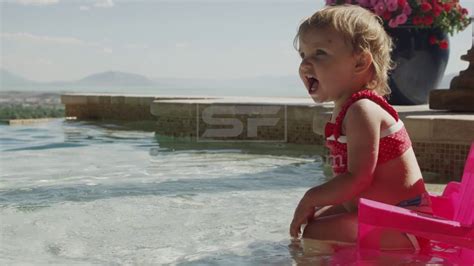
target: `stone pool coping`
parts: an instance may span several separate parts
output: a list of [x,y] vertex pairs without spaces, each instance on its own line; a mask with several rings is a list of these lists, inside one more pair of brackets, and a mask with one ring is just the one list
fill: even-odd
[[[196,125],[199,121],[198,116],[200,111],[209,106],[225,106],[231,108],[242,106],[277,106],[285,108],[286,134],[285,141],[290,143],[307,144],[323,144],[323,131],[325,122],[331,117],[332,103],[316,104],[309,98],[287,97],[262,97],[202,96],[164,95],[136,95],[81,93],[79,94],[65,94],[61,96],[61,101],[66,107],[66,116],[73,116],[79,119],[141,121],[150,121],[155,123],[155,131],[159,134],[177,137],[187,137],[195,138],[200,133],[196,131]],[[416,155],[421,168],[429,179],[439,182],[445,182],[451,180],[458,180],[463,170],[464,162],[470,146],[474,139],[474,113],[456,113],[439,110],[430,110],[427,104],[414,106],[395,106],[411,137]],[[279,130],[262,133],[267,138],[272,140],[272,134],[277,134]]]
[[0,124],[6,124],[14,126],[15,125],[25,125],[41,123],[49,122],[53,120],[60,119],[62,118],[33,118],[31,119],[8,119],[0,120]]

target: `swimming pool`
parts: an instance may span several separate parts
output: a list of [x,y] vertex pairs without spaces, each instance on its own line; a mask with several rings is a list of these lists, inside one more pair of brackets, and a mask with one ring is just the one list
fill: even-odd
[[[326,263],[341,261],[345,264],[356,261],[356,248],[337,249],[323,243],[291,243],[288,234],[288,227],[298,200],[308,188],[325,181],[324,167],[321,161],[321,147],[285,144],[253,143],[202,143],[173,140],[150,132],[135,130],[125,125],[56,120],[47,123],[19,126],[0,125],[0,246],[0,264],[161,264],[184,265],[280,265]],[[386,254],[376,258],[377,263],[444,263],[441,258]]]
[[184,264],[197,262],[206,263],[259,264],[263,261],[278,264],[291,264],[292,259],[288,251],[288,226],[298,199],[308,187],[325,180],[316,147],[299,148],[290,145],[262,144],[216,146],[203,143],[172,142],[153,133],[127,129],[119,125],[56,120],[48,123],[25,126],[1,126],[1,161],[0,188],[1,246],[0,255],[2,264],[23,262],[32,263],[163,263]]

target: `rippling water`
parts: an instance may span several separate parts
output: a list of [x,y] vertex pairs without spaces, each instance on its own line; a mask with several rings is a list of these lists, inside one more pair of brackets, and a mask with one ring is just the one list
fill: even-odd
[[198,262],[206,264],[217,262],[255,264],[264,261],[287,264],[292,261],[288,248],[288,226],[295,203],[308,187],[324,180],[322,168],[317,158],[317,146],[305,150],[287,145],[233,145],[210,147],[205,144],[171,142],[150,132],[135,131],[111,124],[96,124],[58,120],[50,123],[27,126],[0,126],[1,161],[0,187],[1,243],[0,260],[5,263],[163,263],[184,264]]
[[[0,247],[0,264],[162,264],[185,265],[243,265],[340,264],[355,263],[355,249],[350,247],[336,254],[332,245],[323,243],[297,242],[291,243],[288,236],[288,226],[298,200],[308,188],[326,180],[319,155],[321,147],[283,144],[247,144],[177,142],[153,133],[134,130],[123,125],[57,121],[26,126],[0,126]],[[444,261],[434,258],[412,258],[408,262],[413,263],[425,262],[438,263]],[[382,263],[398,261],[407,263],[406,257],[396,258],[391,255],[382,257]]]

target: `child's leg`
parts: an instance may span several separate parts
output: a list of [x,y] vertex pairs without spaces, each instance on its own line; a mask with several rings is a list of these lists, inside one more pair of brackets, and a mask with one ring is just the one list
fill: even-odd
[[[303,232],[303,238],[307,238],[319,240],[329,240],[348,243],[356,243],[357,239],[357,228],[358,230],[357,216],[357,212],[347,212],[332,215],[320,216],[308,223]],[[380,234],[380,249],[415,249],[412,243],[405,234],[395,231],[385,230]],[[378,237],[375,233],[373,236]]]
[[348,212],[346,208],[341,204],[342,205],[337,205],[327,206],[320,209],[316,211],[315,216],[314,218],[316,219],[322,217],[338,214],[346,213]]
[[346,212],[348,213],[343,213],[320,217],[317,218],[308,223],[305,228],[303,234],[303,238],[308,238],[320,240],[330,240],[349,243],[355,243],[357,239],[357,213],[351,212],[352,213]]

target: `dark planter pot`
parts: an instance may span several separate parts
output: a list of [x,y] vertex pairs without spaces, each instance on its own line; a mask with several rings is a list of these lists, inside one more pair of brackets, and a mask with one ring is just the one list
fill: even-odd
[[394,43],[394,49],[392,53],[392,59],[396,64],[395,69],[389,74],[389,84],[392,92],[388,99],[391,104],[398,105],[406,105],[427,104],[430,91],[437,88],[443,77],[449,57],[449,49],[442,49],[437,45],[431,45],[429,41],[430,36],[434,35],[439,39],[448,39],[447,35],[439,31],[428,29],[416,29],[412,27],[387,28],[386,30],[392,38]]

